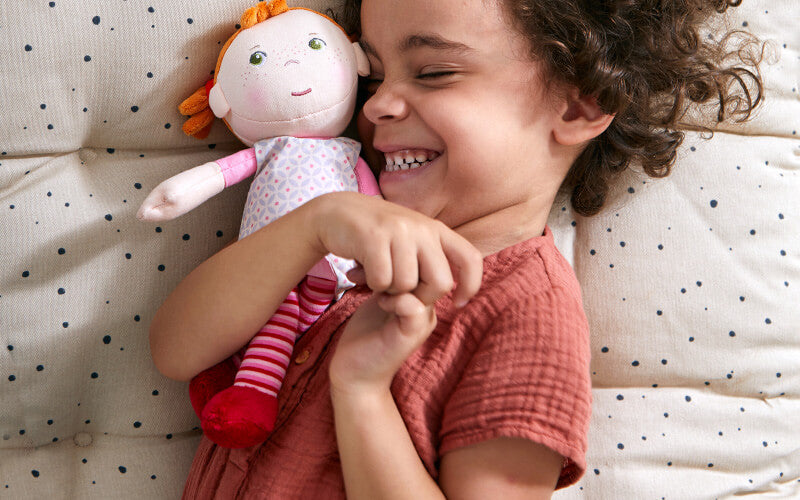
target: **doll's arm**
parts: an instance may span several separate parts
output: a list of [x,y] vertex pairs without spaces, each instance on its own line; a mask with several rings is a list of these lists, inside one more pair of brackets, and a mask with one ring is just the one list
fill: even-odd
[[137,219],[149,221],[157,221],[170,220],[186,213],[220,192],[226,187],[232,185],[253,174],[256,168],[256,161],[253,148],[249,148],[233,155],[216,161],[207,163],[178,174],[162,182],[146,197],[137,214]]
[[178,174],[162,182],[147,196],[137,212],[137,219],[148,221],[161,221],[173,219],[191,210],[224,189],[225,185],[220,166],[214,162],[209,162]]

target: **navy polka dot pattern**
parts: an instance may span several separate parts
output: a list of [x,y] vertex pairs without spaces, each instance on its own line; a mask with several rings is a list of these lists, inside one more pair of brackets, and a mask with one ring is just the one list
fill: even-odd
[[[185,137],[177,105],[207,80],[222,42],[232,33],[242,12],[256,0],[196,1],[180,0],[53,2],[3,2],[0,11],[0,196],[0,375],[0,498],[178,498],[201,433],[189,403],[186,384],[169,381],[156,371],[149,356],[148,327],[156,308],[184,275],[236,236],[247,186],[231,188],[182,218],[155,226],[139,222],[134,216],[145,195],[161,181],[185,169],[240,150],[241,146],[220,122],[206,142]],[[334,5],[328,1],[291,3],[323,10]]]
[[[185,274],[236,236],[247,183],[228,190],[183,217],[156,226],[135,221],[136,207],[157,183],[187,168],[232,153],[241,147],[219,122],[203,143],[183,136],[177,104],[207,80],[219,50],[252,0],[46,1],[4,1],[0,10],[0,90],[0,343],[0,488],[0,498],[78,498],[178,499],[199,435],[185,385],[169,381],[156,372],[149,357],[148,326],[157,307]],[[788,498],[800,491],[800,465],[784,459],[800,447],[793,423],[800,411],[798,349],[800,271],[799,142],[798,138],[800,49],[791,23],[800,13],[794,0],[743,3],[732,25],[744,25],[775,41],[778,63],[764,69],[770,87],[767,104],[751,124],[725,126],[709,143],[689,135],[674,176],[663,181],[627,178],[608,211],[593,219],[575,219],[563,203],[555,207],[550,222],[560,248],[573,263],[582,285],[593,336],[594,411],[587,473],[578,485],[557,493],[554,498],[715,498],[737,493],[768,492]],[[339,1],[289,1],[323,11]]]
[[[800,66],[800,43],[795,32],[780,31],[785,19],[800,17],[800,4],[785,1],[769,3],[747,2],[734,11],[734,26],[747,22],[750,29],[773,40],[769,65],[762,67],[768,88],[767,103],[752,123],[722,127],[709,142],[689,131],[672,176],[658,181],[629,174],[619,186],[608,209],[593,219],[575,218],[576,236],[564,241],[582,285],[584,302],[592,333],[593,416],[588,457],[588,472],[575,487],[555,493],[554,499],[657,498],[726,498],[741,495],[800,498],[800,462],[791,459],[800,447],[796,421],[800,411],[800,237],[800,140],[795,132],[800,124],[800,97],[796,89]],[[556,207],[550,221],[566,228],[569,210]]]

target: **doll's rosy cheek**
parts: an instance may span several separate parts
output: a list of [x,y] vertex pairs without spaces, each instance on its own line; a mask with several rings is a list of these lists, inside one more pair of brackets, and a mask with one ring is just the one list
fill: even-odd
[[345,64],[341,64],[338,60],[338,64],[333,65],[333,70],[331,76],[330,86],[334,88],[340,88],[347,89],[352,86],[354,79],[351,69]]
[[261,90],[254,88],[248,90],[246,94],[246,98],[248,106],[259,107],[264,107],[267,103],[269,101],[267,93]]

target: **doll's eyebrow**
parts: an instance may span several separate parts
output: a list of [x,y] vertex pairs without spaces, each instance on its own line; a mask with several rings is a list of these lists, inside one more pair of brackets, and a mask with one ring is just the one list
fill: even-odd
[[252,50],[256,48],[260,48],[260,44],[255,45],[254,47],[252,47],[249,49],[247,50]]

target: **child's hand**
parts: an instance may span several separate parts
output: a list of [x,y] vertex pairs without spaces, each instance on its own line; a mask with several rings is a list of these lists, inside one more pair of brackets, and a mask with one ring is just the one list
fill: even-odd
[[437,324],[433,305],[442,296],[452,291],[455,305],[463,305],[479,290],[482,274],[482,257],[479,251],[465,239],[442,223],[410,209],[377,198],[351,193],[337,193],[320,197],[315,227],[322,247],[328,252],[357,261],[360,265],[350,277],[358,282],[365,282],[374,293],[351,317],[339,342],[330,367],[332,389],[342,391],[387,390],[394,375],[408,356],[426,340]]
[[376,293],[359,307],[348,322],[336,348],[329,370],[332,390],[341,392],[358,393],[364,395],[388,389],[395,374],[407,357],[417,349],[428,337],[435,327],[436,319],[432,304],[426,305],[410,292],[394,295]]
[[464,238],[440,222],[410,209],[376,198],[355,193],[343,192],[318,197],[315,231],[324,253],[330,253],[357,261],[363,270],[366,283],[372,291],[398,295],[413,292],[417,299],[428,306],[443,295],[452,291],[454,303],[458,306],[464,305],[479,289],[482,276],[482,257],[479,251]]

